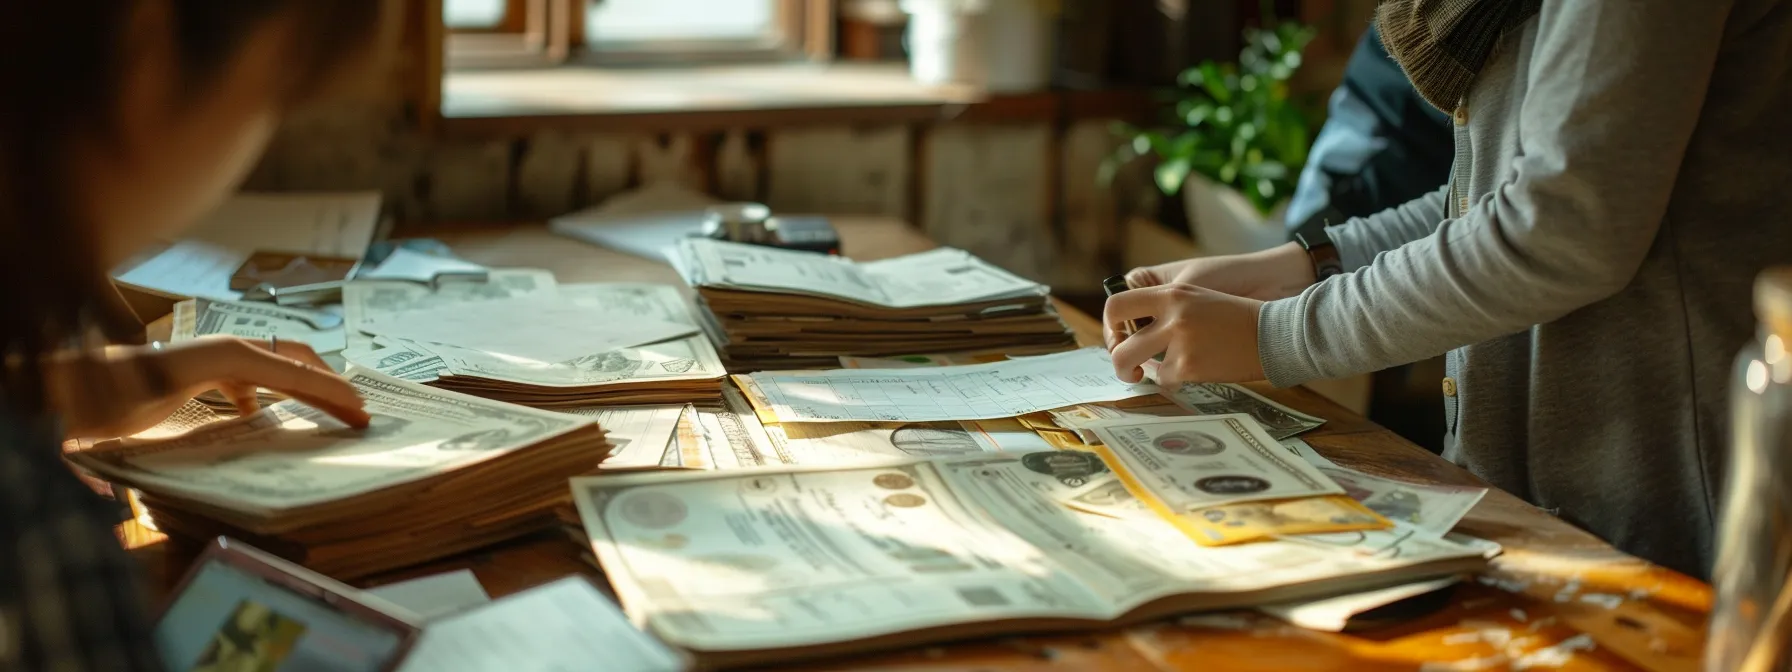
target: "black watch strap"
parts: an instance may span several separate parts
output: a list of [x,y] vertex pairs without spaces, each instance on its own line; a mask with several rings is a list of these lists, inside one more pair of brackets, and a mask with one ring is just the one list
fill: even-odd
[[1322,281],[1343,272],[1342,262],[1335,246],[1322,227],[1314,231],[1303,231],[1295,233],[1295,239],[1307,253],[1313,265],[1316,281]]

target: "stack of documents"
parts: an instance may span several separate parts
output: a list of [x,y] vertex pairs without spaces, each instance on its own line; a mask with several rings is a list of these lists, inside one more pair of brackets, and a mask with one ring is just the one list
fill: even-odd
[[400,282],[355,282],[343,289],[348,338],[347,360],[398,378],[503,401],[542,408],[573,408],[595,405],[688,403],[694,401],[718,401],[725,368],[677,289],[666,285],[627,283],[557,285],[546,271],[493,269],[485,283],[447,283],[438,287]]
[[832,368],[841,356],[888,356],[924,352],[956,352],[1022,355],[1056,352],[1074,347],[1074,337],[1049,303],[1049,288],[1008,273],[961,250],[948,248],[861,264],[840,257],[699,238],[683,239],[670,253],[672,264],[699,294],[705,325],[722,348],[731,370]]
[[373,424],[365,429],[351,429],[319,411],[290,400],[244,418],[210,423],[170,437],[121,439],[69,454],[70,461],[106,480],[137,489],[157,528],[172,534],[201,540],[229,534],[343,580],[443,557],[554,526],[554,508],[567,501],[567,478],[594,472],[611,448],[595,418],[536,410],[417,385],[353,367],[347,377],[367,401]]

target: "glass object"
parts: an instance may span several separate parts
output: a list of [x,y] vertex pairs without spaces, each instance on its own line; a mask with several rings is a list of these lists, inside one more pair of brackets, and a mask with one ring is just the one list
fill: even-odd
[[1757,672],[1787,672],[1792,668],[1792,571],[1792,351],[1792,266],[1763,272],[1755,286],[1755,307],[1759,323],[1758,336],[1738,357],[1732,385],[1732,443],[1719,536],[1719,551],[1713,578],[1716,595],[1705,659],[1706,670]]

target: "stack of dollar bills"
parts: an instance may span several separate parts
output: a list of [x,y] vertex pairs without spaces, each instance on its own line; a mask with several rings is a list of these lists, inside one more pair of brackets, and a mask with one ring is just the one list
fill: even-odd
[[458,553],[555,526],[554,508],[568,501],[567,478],[595,472],[612,448],[595,418],[532,409],[424,386],[353,367],[346,376],[365,398],[373,422],[365,429],[351,429],[321,412],[293,401],[279,402],[253,415],[100,443],[67,456],[73,464],[103,479],[137,490],[153,524],[168,534],[202,540],[221,535],[233,536],[340,579],[351,579]]

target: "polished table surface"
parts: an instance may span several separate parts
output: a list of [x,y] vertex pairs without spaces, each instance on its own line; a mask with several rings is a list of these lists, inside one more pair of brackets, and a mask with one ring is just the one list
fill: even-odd
[[[1623,554],[1602,541],[1502,491],[1493,490],[1477,506],[1456,530],[1500,543],[1505,551],[1477,581],[1459,586],[1443,609],[1395,625],[1351,634],[1307,631],[1252,612],[1204,614],[1142,626],[1066,635],[1027,636],[922,647],[800,665],[792,669],[975,670],[1493,670],[1516,669],[1603,670],[1624,669],[1697,670],[1711,594],[1707,584]],[[447,226],[396,233],[396,237],[438,237],[469,260],[496,267],[530,267],[551,270],[561,282],[631,281],[681,283],[668,266],[552,235],[541,225]],[[1261,384],[1251,387],[1281,403],[1328,420],[1324,426],[1301,437],[1331,460],[1366,472],[1418,482],[1485,486],[1476,477],[1306,389],[1275,389]],[[573,574],[602,575],[579,559],[579,547],[555,531],[362,582],[370,586],[457,569],[471,569],[494,598]],[[934,244],[907,224],[896,220],[839,218],[846,255],[864,260],[925,250]],[[164,590],[186,568],[193,550],[129,523],[120,532]],[[1084,344],[1099,344],[1099,322],[1062,304],[1059,308]]]

